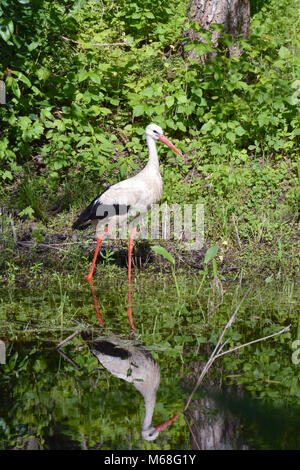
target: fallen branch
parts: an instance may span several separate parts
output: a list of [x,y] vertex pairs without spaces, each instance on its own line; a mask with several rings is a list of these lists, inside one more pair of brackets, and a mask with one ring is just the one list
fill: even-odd
[[223,344],[222,342],[223,338],[228,328],[232,325],[235,320],[237,314],[247,295],[251,288],[251,286],[247,291],[236,309],[233,314],[230,318],[225,327],[219,339],[217,344],[212,353],[209,359],[205,365],[190,396],[189,397],[184,409],[184,413],[187,410],[194,395],[214,361],[218,358],[234,351],[255,343],[260,342],[288,331],[291,325],[289,325],[280,331],[278,332],[252,341],[235,347],[224,352],[220,352],[228,341],[227,339]]
[[96,244],[96,241],[82,241],[76,242],[56,243],[47,243],[35,242],[27,241],[21,242],[23,241],[19,241],[16,243],[20,246],[29,247],[33,247],[37,248],[41,247],[53,249],[59,251],[61,251],[65,253],[69,252],[61,247],[63,246],[72,245],[83,245]]

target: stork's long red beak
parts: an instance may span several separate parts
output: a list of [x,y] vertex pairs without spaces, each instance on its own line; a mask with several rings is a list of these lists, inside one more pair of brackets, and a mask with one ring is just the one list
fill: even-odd
[[162,134],[159,138],[160,141],[165,144],[171,149],[181,156],[183,157],[182,153],[163,135]]
[[179,416],[179,414],[177,414],[168,420],[156,426],[155,425],[155,429],[159,432],[163,431],[165,429],[170,425],[172,424],[174,420],[176,420]]

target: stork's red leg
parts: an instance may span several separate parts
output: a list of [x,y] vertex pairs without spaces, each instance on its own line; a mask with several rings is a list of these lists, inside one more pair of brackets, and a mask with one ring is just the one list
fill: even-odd
[[99,310],[97,299],[94,290],[92,279],[87,279],[89,283],[92,295],[94,302],[95,309],[96,313],[96,317],[99,323],[103,326],[104,326],[104,324],[101,317]]
[[136,230],[134,226],[131,231],[131,232],[128,245],[128,307],[127,311],[131,328],[133,329],[131,330],[135,330],[132,313],[131,298],[131,261],[133,246],[133,241]]
[[97,239],[97,243],[95,252],[92,264],[91,269],[88,275],[84,277],[89,281],[91,281],[93,274],[94,269],[95,267],[96,261],[101,243],[104,235],[109,230],[109,226],[107,226]]

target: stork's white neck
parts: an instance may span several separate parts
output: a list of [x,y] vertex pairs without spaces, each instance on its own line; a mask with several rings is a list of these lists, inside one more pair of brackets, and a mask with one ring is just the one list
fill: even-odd
[[151,137],[146,135],[146,139],[148,147],[149,153],[149,158],[147,166],[150,165],[156,167],[158,170],[159,168],[159,162],[158,157],[156,144],[155,140]]
[[156,393],[152,393],[149,395],[144,395],[145,407],[145,413],[142,428],[142,430],[146,431],[148,429],[152,426],[152,419],[155,405],[156,401]]

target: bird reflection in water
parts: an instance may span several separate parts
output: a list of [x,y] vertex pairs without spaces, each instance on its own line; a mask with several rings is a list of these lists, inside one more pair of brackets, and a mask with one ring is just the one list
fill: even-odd
[[158,437],[159,433],[168,427],[179,416],[178,414],[156,426],[151,423],[156,402],[156,396],[160,381],[160,370],[159,366],[153,359],[149,351],[138,344],[130,344],[116,336],[103,339],[93,340],[92,334],[88,331],[77,331],[57,346],[58,352],[76,367],[80,367],[62,351],[61,347],[74,337],[80,334],[87,343],[92,353],[102,365],[106,369],[115,376],[132,384],[140,392],[144,399],[145,405],[145,412],[141,432],[143,439],[150,441],[154,440]]

